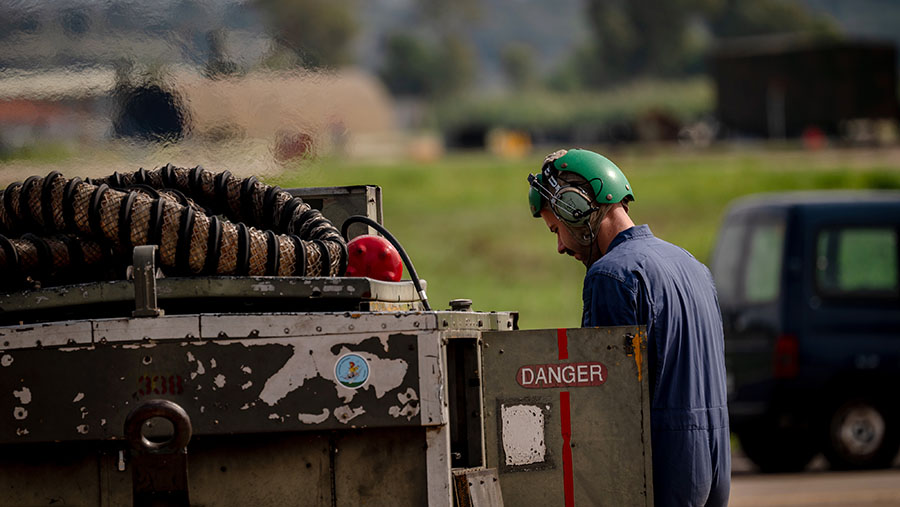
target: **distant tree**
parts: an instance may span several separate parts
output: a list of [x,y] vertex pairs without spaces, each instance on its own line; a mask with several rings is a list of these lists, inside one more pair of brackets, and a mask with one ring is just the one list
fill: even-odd
[[404,33],[398,33],[388,36],[385,45],[385,59],[379,75],[385,84],[392,93],[399,96],[412,96],[430,98],[452,95],[465,89],[473,79],[476,69],[474,52],[469,44],[459,37],[449,36],[442,40],[440,44],[427,44],[424,39]]
[[514,89],[521,90],[526,89],[534,85],[536,78],[536,73],[534,51],[531,47],[523,43],[511,43],[504,47],[501,53],[501,63],[504,74],[507,80]]
[[445,96],[457,94],[466,89],[473,81],[477,68],[476,56],[471,44],[461,36],[455,34],[445,36],[437,53],[438,62],[435,66],[433,89],[435,96]]
[[354,0],[254,0],[255,4],[264,12],[277,40],[282,46],[290,48],[299,56],[302,65],[309,68],[339,66],[351,62],[351,43],[358,30],[357,20],[354,15]]
[[399,96],[428,96],[431,92],[434,57],[427,46],[420,39],[405,33],[397,33],[389,36],[385,44],[385,61],[379,75],[384,83],[393,94]]
[[721,7],[713,12],[708,18],[710,28],[715,35],[722,38],[759,35],[775,33],[805,32],[825,36],[832,36],[838,33],[837,26],[829,19],[813,13],[800,4],[781,0],[721,0]]
[[73,7],[62,10],[60,14],[60,22],[66,35],[74,38],[83,36],[89,29],[91,25],[91,19],[90,14],[86,8],[82,7]]
[[239,69],[236,63],[228,57],[225,47],[226,45],[226,33],[224,29],[207,31],[207,41],[209,49],[209,54],[204,73],[207,77],[215,79],[230,76],[238,73]]
[[832,22],[811,13],[798,3],[781,0],[587,0],[587,15],[593,36],[592,45],[579,54],[583,84],[596,86],[640,75],[670,75],[683,73],[696,61],[698,49],[689,36],[691,25],[699,20],[717,38],[787,32],[811,32],[817,34],[832,34],[838,32]]

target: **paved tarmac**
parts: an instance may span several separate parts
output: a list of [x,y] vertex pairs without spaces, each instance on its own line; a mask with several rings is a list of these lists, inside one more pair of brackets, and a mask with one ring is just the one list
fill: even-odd
[[760,474],[744,456],[736,453],[734,457],[730,507],[796,507],[800,506],[895,507],[900,506],[900,457],[892,469],[872,471],[830,471],[826,461],[820,456],[814,459],[805,472],[790,474]]

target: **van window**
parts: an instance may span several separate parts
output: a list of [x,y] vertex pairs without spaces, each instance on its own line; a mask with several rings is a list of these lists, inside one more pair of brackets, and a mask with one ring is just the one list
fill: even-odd
[[748,248],[748,255],[744,277],[744,301],[748,303],[767,303],[777,300],[779,293],[784,241],[784,227],[782,222],[767,222],[755,224],[751,230]]
[[896,297],[900,291],[898,287],[898,240],[897,231],[891,228],[850,227],[846,228],[828,229],[819,233],[817,240],[816,279],[819,290],[826,295],[842,295],[855,296],[864,295]]
[[730,304],[739,300],[739,268],[745,246],[744,244],[747,227],[742,222],[725,225],[720,234],[712,264],[712,273],[714,278],[719,299],[721,304]]

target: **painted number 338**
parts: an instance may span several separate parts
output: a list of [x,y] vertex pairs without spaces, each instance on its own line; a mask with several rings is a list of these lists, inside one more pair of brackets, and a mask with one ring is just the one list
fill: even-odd
[[167,377],[156,375],[152,376],[148,375],[142,375],[138,380],[138,395],[143,396],[154,394],[179,394],[183,393],[183,382],[182,377],[175,375],[171,375]]

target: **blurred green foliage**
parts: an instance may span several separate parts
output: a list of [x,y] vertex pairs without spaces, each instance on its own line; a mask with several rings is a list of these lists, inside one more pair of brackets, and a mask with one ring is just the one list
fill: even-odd
[[517,93],[498,96],[467,96],[441,102],[434,107],[434,123],[444,128],[454,128],[466,125],[478,125],[539,131],[543,129],[588,129],[615,122],[628,122],[645,113],[661,111],[685,121],[712,112],[714,105],[714,92],[712,83],[706,78],[696,77],[687,79],[666,81],[654,80],[643,80],[594,92],[559,93],[530,89]]
[[[428,294],[434,308],[446,308],[451,298],[472,298],[476,310],[520,310],[522,328],[545,328],[580,325],[583,265],[555,252],[556,241],[540,220],[531,217],[527,207],[527,173],[536,171],[544,153],[533,153],[527,160],[507,160],[481,154],[455,154],[433,163],[402,162],[394,164],[358,163],[323,159],[296,168],[269,182],[285,187],[333,185],[372,184],[383,187],[385,224],[406,248],[421,277],[429,281]],[[900,173],[896,167],[844,158],[837,151],[821,157],[801,152],[748,149],[699,152],[667,149],[655,150],[644,147],[606,153],[625,171],[634,186],[637,199],[630,209],[635,223],[648,223],[656,235],[685,248],[706,263],[723,213],[731,200],[749,193],[801,189],[866,188],[900,188]]]
[[266,18],[274,36],[281,46],[273,48],[274,65],[283,64],[284,57],[278,54],[285,48],[289,48],[296,56],[296,63],[306,68],[331,67],[350,63],[352,59],[352,43],[359,29],[359,22],[354,12],[355,4],[354,0],[254,0],[254,5],[266,14]]
[[63,143],[53,142],[46,142],[38,144],[30,144],[16,148],[8,148],[0,144],[0,162],[18,161],[19,162],[52,163],[63,161],[71,157],[73,153],[71,147]]
[[575,53],[561,72],[570,73],[575,68],[581,86],[595,87],[640,77],[657,76],[677,76],[701,70],[712,40],[734,37],[773,34],[808,34],[814,36],[833,36],[839,33],[835,23],[823,16],[815,14],[799,3],[780,0],[589,0],[585,9],[593,37],[583,48]]
[[531,88],[538,82],[537,75],[537,70],[533,48],[523,43],[517,42],[513,42],[506,45],[501,52],[500,59],[502,68],[507,81],[511,85],[514,90],[520,91]]
[[408,96],[425,97],[430,99],[454,97],[470,85],[477,70],[475,52],[466,41],[457,35],[448,34],[435,43],[428,43],[425,39],[405,33],[395,33],[388,37],[385,44],[385,62],[378,74],[390,91],[397,96]]

